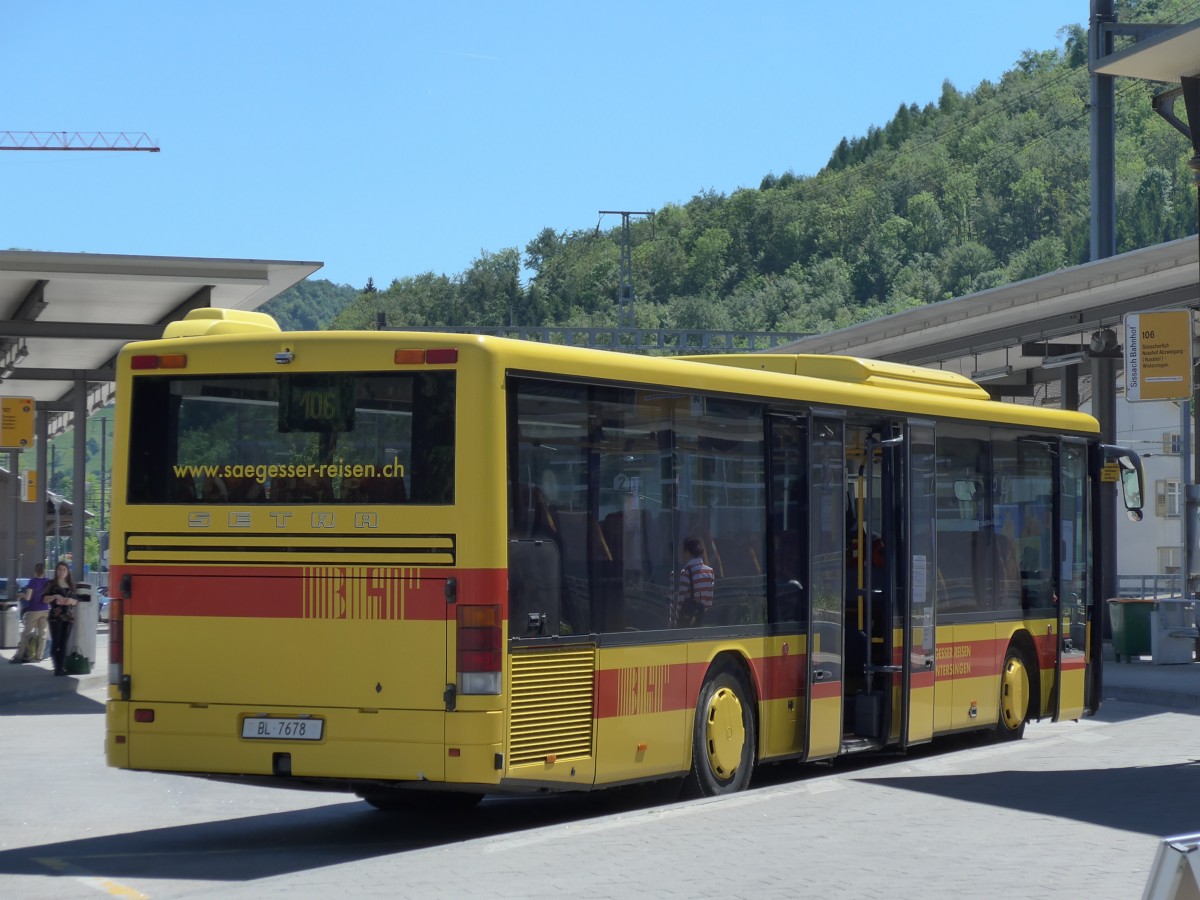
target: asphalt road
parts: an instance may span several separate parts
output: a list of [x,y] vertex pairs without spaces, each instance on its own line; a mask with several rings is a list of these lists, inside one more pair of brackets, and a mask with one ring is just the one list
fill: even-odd
[[451,819],[415,819],[378,812],[350,796],[250,788],[181,777],[110,770],[103,764],[101,691],[0,706],[0,804],[0,890],[6,898],[141,897],[161,898],[362,897],[823,897],[954,898],[990,896],[1124,898],[1141,896],[1161,836],[1200,830],[1200,716],[1118,701],[1107,702],[1100,717],[1081,722],[1031,725],[1024,741],[1008,745],[960,739],[904,757],[766,769],[749,792],[725,799],[669,802],[665,791],[618,791],[607,795],[486,800],[477,810]]

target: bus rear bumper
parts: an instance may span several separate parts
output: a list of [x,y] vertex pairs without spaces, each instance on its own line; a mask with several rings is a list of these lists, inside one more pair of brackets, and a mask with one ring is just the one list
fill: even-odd
[[[337,709],[211,705],[110,700],[107,706],[106,756],[108,765],[119,768],[207,775],[256,776],[465,784],[495,784],[500,780],[503,755],[503,717],[501,712]],[[246,717],[305,718],[322,722],[319,740],[242,737]]]

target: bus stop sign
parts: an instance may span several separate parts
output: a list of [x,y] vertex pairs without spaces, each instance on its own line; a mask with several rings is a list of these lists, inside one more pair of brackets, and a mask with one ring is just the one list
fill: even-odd
[[1168,311],[1125,315],[1125,348],[1126,399],[1130,401],[1169,400],[1190,399],[1192,391],[1192,333],[1191,310]]
[[33,445],[35,398],[27,397],[0,397],[0,449],[17,450],[25,449]]

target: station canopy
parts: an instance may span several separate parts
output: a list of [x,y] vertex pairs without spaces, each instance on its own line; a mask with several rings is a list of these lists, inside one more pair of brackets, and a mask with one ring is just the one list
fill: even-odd
[[[1003,375],[989,380],[988,389],[1019,388],[1062,377],[1059,363],[1076,356],[1084,365],[1097,355],[1121,357],[1122,321],[1127,313],[1197,307],[1198,237],[1193,236],[1056,271],[966,296],[922,305],[902,312],[834,331],[802,338],[773,352],[851,355],[947,369],[970,377],[982,371]],[[1091,340],[1107,331],[1117,341],[1096,352]]]
[[115,359],[122,346],[130,341],[160,337],[165,325],[200,307],[253,310],[318,270],[323,263],[314,262],[65,253],[12,250],[0,252],[0,396],[33,397],[39,409],[50,411],[52,434],[69,425],[76,385],[86,384],[88,410],[112,398]]

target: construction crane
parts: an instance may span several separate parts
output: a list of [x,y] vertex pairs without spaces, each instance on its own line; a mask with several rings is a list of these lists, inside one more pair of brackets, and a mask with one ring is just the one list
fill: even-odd
[[160,148],[144,133],[110,132],[0,131],[0,150],[15,150],[38,151],[50,150],[65,151],[134,151],[159,152]]

